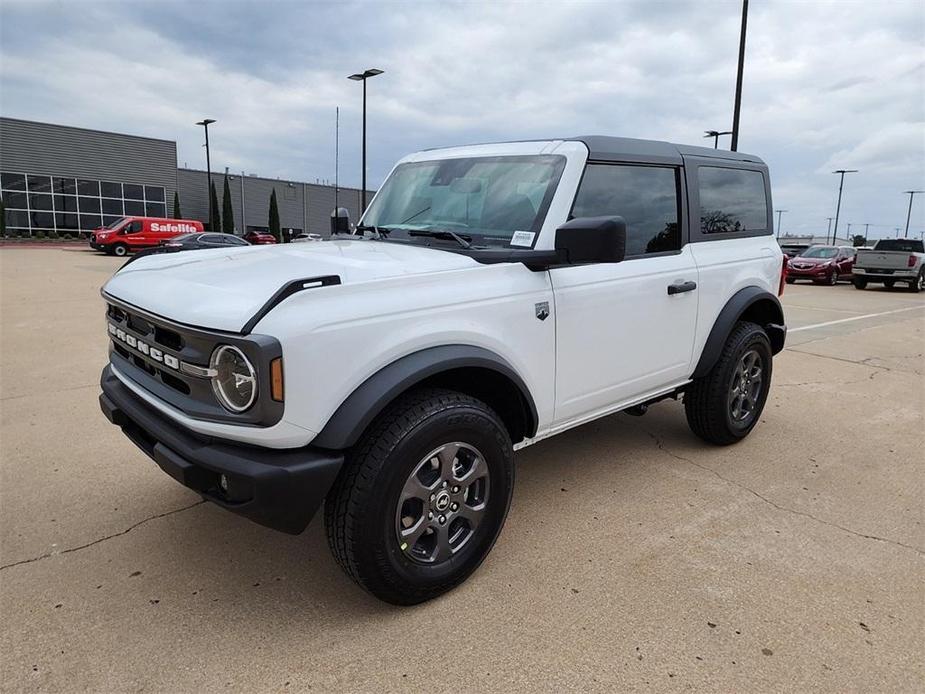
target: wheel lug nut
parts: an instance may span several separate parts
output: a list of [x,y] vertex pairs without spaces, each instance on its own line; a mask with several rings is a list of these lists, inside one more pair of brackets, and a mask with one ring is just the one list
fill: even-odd
[[441,525],[446,523],[446,517],[443,515],[442,514],[439,518],[439,522]]
[[460,487],[459,486],[454,486],[452,489],[453,494],[454,493],[458,493],[460,491]]
[[454,511],[458,510],[459,506],[457,502],[456,504],[455,502],[451,504],[451,509]]
[[431,520],[432,520],[434,516],[433,512],[428,512],[428,519]]
[[443,488],[446,488],[448,486],[448,482],[446,481],[444,481],[442,485]]
[[435,500],[436,496],[435,494],[431,494],[430,496],[430,500],[433,501]]

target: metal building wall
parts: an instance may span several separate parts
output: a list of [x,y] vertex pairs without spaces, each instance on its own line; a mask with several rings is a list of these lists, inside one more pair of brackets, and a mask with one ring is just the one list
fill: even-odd
[[0,168],[4,171],[101,180],[135,184],[160,186],[165,187],[168,215],[172,208],[172,202],[177,180],[177,156],[176,143],[171,141],[0,117]]
[[[236,229],[240,234],[250,227],[266,228],[268,224],[269,202],[272,191],[276,190],[281,227],[327,235],[330,229],[330,216],[334,206],[334,188],[329,186],[251,176],[243,176],[243,188],[245,224],[242,226],[242,174],[229,172],[228,176]],[[180,168],[177,173],[181,209],[183,217],[208,221],[208,190],[207,175],[205,171]],[[356,189],[339,189],[338,204],[349,209],[351,221],[357,221],[360,204],[360,191]],[[220,210],[222,203],[224,172],[212,173]],[[371,191],[367,196],[368,201],[373,196]]]

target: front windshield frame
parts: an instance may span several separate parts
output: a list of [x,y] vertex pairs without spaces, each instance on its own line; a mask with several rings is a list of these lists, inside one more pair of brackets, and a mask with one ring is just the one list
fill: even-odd
[[[448,231],[470,240],[473,248],[502,248],[533,249],[538,240],[567,162],[567,158],[560,154],[518,154],[514,155],[479,155],[410,161],[398,164],[384,183],[357,226],[382,230],[385,239],[413,243],[430,244],[435,238],[432,234],[446,234],[446,239],[438,235],[435,239],[452,247],[456,245]],[[435,178],[443,167],[459,170],[462,174],[448,179],[444,185],[449,189],[455,180],[481,180],[467,176],[475,166],[507,163],[544,166],[549,168],[533,183],[538,201],[530,228],[513,225],[518,228],[505,229],[469,226],[446,219],[426,220],[411,222],[406,215],[403,219],[387,219],[389,212],[399,218],[398,210],[387,208],[397,202],[388,199],[391,189],[401,176],[417,169],[433,169]],[[525,232],[533,235],[529,243],[510,244],[516,232]],[[499,191],[508,194],[530,197],[515,187],[512,191]],[[477,191],[487,197],[490,184]],[[514,184],[532,183],[525,179]],[[433,197],[428,200],[433,205]]]
[[838,247],[822,246],[817,247],[813,247],[806,250],[799,257],[805,258],[828,259],[834,259],[838,254]]
[[120,228],[129,218],[124,216],[116,220],[105,226],[104,229],[109,230],[114,230]]

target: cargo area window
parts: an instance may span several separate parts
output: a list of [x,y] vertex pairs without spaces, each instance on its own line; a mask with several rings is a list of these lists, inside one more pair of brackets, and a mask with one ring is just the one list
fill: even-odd
[[701,166],[697,169],[700,206],[701,232],[705,234],[746,232],[757,233],[768,231],[768,207],[764,176],[761,171],[719,167]]
[[570,217],[620,216],[625,220],[627,233],[626,257],[681,250],[681,239],[679,225],[679,182],[677,169],[668,167],[601,164],[588,164],[577,193]]

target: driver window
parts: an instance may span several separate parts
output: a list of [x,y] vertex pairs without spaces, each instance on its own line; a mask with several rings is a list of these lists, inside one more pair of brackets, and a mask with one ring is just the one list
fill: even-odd
[[124,233],[128,234],[135,233],[141,231],[142,227],[142,223],[139,221],[134,221],[124,227]]

